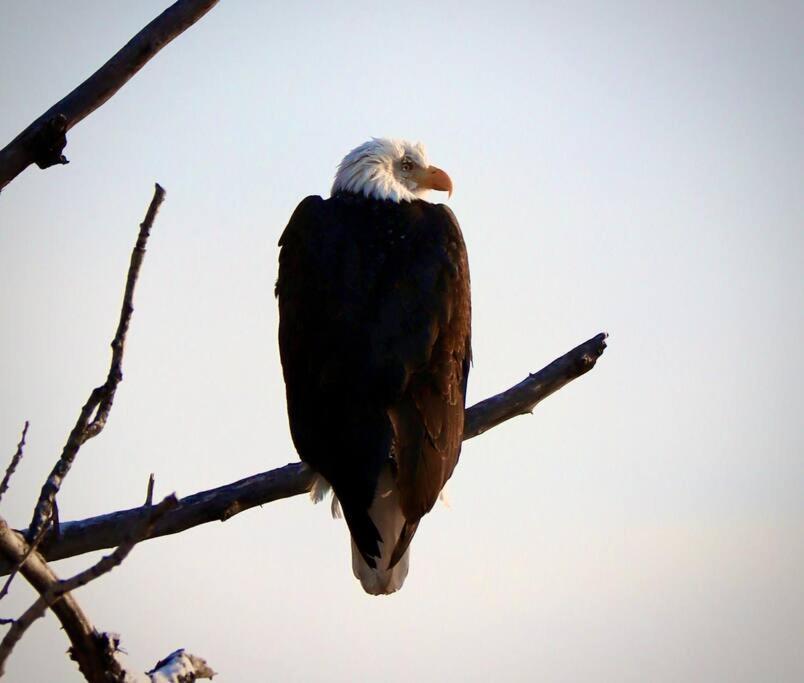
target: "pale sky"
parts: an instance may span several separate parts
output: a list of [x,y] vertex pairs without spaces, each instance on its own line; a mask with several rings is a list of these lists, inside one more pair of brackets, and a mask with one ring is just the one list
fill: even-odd
[[[420,139],[456,184],[450,204],[464,229],[472,270],[475,362],[469,382],[469,404],[502,390],[603,329],[611,334],[609,349],[594,370],[523,416],[467,443],[450,487],[451,509],[439,505],[422,523],[412,547],[411,572],[402,591],[385,599],[366,596],[351,575],[347,528],[301,496],[137,547],[123,566],[75,595],[98,629],[120,632],[133,669],[144,670],[178,646],[203,655],[226,681],[731,681],[804,680],[804,432],[801,415],[804,326],[804,7],[799,3],[410,3],[272,3],[226,0],[156,57],[117,96],[70,132],[66,167],[27,170],[0,194],[0,452],[11,458],[24,420],[31,421],[25,458],[0,509],[13,526],[26,526],[39,490],[90,390],[105,378],[130,250],[156,180],[167,189],[140,279],[121,383],[106,431],[84,447],[58,499],[62,520],[79,519],[141,504],[149,472],[155,472],[158,494],[186,495],[293,461],[276,340],[276,242],[296,204],[307,194],[328,194],[335,167],[346,152],[372,135]],[[4,144],[99,66],[169,3],[7,2],[0,5],[0,144]],[[35,625],[9,660],[8,681],[82,681],[64,652],[69,643],[50,616]],[[18,616],[33,596],[19,579],[0,616]],[[94,556],[53,564],[64,577],[88,564]]]

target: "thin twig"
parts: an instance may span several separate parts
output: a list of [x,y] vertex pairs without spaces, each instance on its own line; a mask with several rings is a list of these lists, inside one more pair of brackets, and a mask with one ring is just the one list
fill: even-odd
[[112,406],[117,387],[122,378],[122,361],[126,336],[133,311],[133,296],[151,228],[159,208],[165,197],[165,190],[156,183],[154,194],[144,220],[141,224],[136,244],[132,252],[118,326],[112,344],[112,358],[106,382],[93,390],[88,401],[83,407],[59,459],[44,484],[29,527],[29,540],[36,537],[53,517],[55,498],[81,447],[86,441],[100,433],[105,425]]
[[112,360],[108,376],[104,387],[96,416],[85,430],[84,441],[96,436],[104,427],[111,409],[117,387],[122,378],[122,362],[126,338],[133,311],[133,297],[140,270],[146,251],[147,242],[157,213],[165,197],[165,190],[157,183],[155,187],[154,195],[144,220],[141,224],[138,238],[131,256],[118,327],[111,345],[112,349]]
[[146,494],[145,505],[147,507],[151,506],[153,501],[153,496],[155,481],[155,477],[154,473],[150,473],[147,488]]
[[38,619],[44,616],[48,607],[56,600],[54,598],[49,604],[44,595],[40,595],[32,605],[19,617],[11,622],[11,627],[0,643],[0,673],[4,673],[6,661],[11,654],[14,648],[21,639],[29,627]]
[[[182,498],[176,508],[165,515],[154,527],[151,538],[177,533],[198,525],[215,521],[224,521],[250,508],[308,492],[314,479],[307,465],[297,462],[276,469],[251,476],[233,483]],[[509,419],[527,412],[541,400],[574,379],[589,371],[606,347],[606,335],[602,333],[581,344],[513,387],[466,409],[464,439],[473,438]],[[39,552],[52,561],[118,545],[128,529],[141,518],[142,507],[110,513],[89,519],[61,523],[59,536],[50,533],[43,542]],[[0,575],[8,571],[8,566],[0,559]]]
[[1,483],[0,484],[0,500],[8,488],[10,480],[14,473],[23,455],[23,450],[27,433],[29,426],[29,421],[26,420],[22,432],[20,442],[19,440],[16,451],[8,467]]

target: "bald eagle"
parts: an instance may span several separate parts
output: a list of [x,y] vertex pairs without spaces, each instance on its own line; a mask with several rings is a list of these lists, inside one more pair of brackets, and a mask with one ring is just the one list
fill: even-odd
[[351,533],[353,571],[368,594],[389,594],[401,588],[408,571],[409,546],[421,519],[432,508],[458,461],[463,434],[465,398],[471,353],[470,342],[471,312],[468,262],[461,230],[450,208],[422,200],[428,190],[453,191],[447,173],[429,164],[422,144],[375,138],[350,151],[339,165],[329,200],[310,195],[298,205],[281,237],[276,293],[279,305],[279,340],[291,434],[299,455],[317,474],[312,494],[320,499],[331,486]]

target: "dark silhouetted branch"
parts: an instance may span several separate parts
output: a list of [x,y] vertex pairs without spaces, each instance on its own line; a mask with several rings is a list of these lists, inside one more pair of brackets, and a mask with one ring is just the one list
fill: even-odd
[[35,163],[41,168],[68,163],[62,152],[66,144],[66,132],[106,102],[153,57],[166,45],[205,15],[219,0],[179,0],[148,24],[99,69],[70,93],[40,116],[0,151],[0,190],[30,165]]
[[568,383],[591,370],[606,348],[607,333],[601,333],[576,347],[541,370],[531,374],[521,382],[505,391],[476,404],[466,411],[464,440],[477,436],[507,420],[519,415],[530,414],[535,406],[542,400],[560,389]]
[[[173,534],[204,523],[226,520],[242,511],[281,499],[309,492],[313,479],[312,473],[304,463],[292,463],[283,467],[251,476],[230,484],[191,495],[179,500],[178,505],[155,524],[151,537]],[[513,387],[467,409],[464,439],[472,438],[515,416],[527,413],[541,400],[591,369],[606,347],[606,335],[601,333],[573,349]],[[58,535],[47,534],[39,550],[50,560],[56,560],[118,545],[126,532],[141,517],[143,507],[114,512],[89,519],[61,523]],[[0,574],[8,572],[8,566],[0,562]]]

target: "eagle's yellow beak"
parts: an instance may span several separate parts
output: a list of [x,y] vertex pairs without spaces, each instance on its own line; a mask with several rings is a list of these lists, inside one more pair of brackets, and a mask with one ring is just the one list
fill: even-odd
[[447,191],[450,198],[453,188],[451,179],[446,172],[434,166],[431,166],[418,172],[414,177],[419,188],[440,191]]

